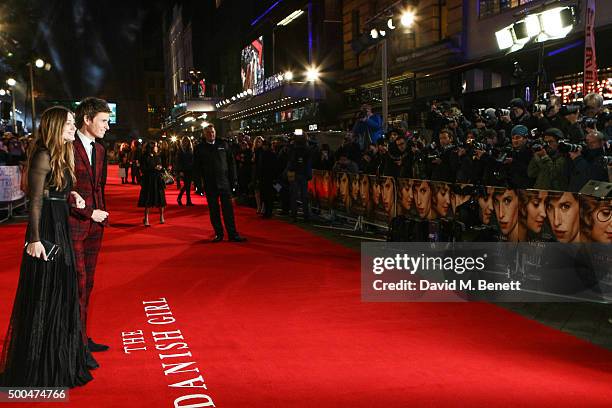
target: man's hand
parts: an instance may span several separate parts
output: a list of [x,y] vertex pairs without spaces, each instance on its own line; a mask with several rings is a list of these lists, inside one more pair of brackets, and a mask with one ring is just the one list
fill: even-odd
[[502,116],[500,118],[503,122],[510,123],[511,121],[511,120],[510,116],[506,115]]
[[537,155],[541,158],[545,157],[547,154],[546,150],[545,149],[541,149],[537,151],[536,150],[536,155]]
[[466,152],[465,148],[459,148],[457,151],[457,155],[460,157],[465,155],[466,153]]
[[81,209],[85,208],[85,201],[76,191],[72,191],[71,193],[73,196],[75,200],[75,207],[79,209]]
[[483,150],[477,150],[479,149],[475,150],[475,155],[477,159],[480,159],[485,153],[485,151]]
[[579,150],[577,151],[568,153],[570,158],[573,160],[574,160],[580,156],[581,156],[581,150]]
[[36,242],[29,243],[26,248],[26,253],[31,256],[36,258],[40,258],[46,261],[47,261],[47,256],[44,247],[40,241],[36,241]]
[[109,215],[108,212],[102,210],[96,209],[94,209],[92,214],[91,217],[94,222],[102,223],[108,216]]

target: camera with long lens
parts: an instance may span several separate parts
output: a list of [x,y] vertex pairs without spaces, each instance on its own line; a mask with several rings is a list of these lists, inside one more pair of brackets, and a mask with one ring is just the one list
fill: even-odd
[[568,140],[562,140],[559,142],[559,146],[558,148],[559,152],[564,153],[569,153],[576,152],[580,151],[584,149],[585,145],[581,143],[579,144],[570,143]]
[[499,108],[495,110],[495,113],[497,117],[506,116],[510,116],[510,109],[501,109]]
[[578,122],[586,129],[596,129],[597,124],[598,122],[598,118],[584,117],[578,120]]
[[512,146],[504,146],[504,147],[497,149],[494,150],[494,152],[495,160],[499,163],[503,163],[513,151]]
[[612,156],[602,156],[600,160],[601,160],[601,163],[605,166],[612,166]]
[[538,139],[531,140],[527,142],[527,147],[531,149],[534,152],[538,152],[546,148],[547,147],[547,143],[543,140],[540,138],[536,138]]

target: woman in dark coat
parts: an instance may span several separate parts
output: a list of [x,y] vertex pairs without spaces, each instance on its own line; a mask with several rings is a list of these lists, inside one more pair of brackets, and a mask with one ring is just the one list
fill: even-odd
[[158,153],[158,147],[157,142],[147,142],[144,147],[141,159],[141,164],[140,168],[142,172],[141,183],[141,189],[138,203],[138,207],[145,208],[143,223],[145,227],[149,227],[149,209],[156,206],[160,211],[160,223],[165,224],[164,211],[166,205],[165,192],[165,184],[162,177],[162,170],[161,159]]
[[123,185],[124,184],[128,183],[128,170],[130,166],[129,157],[131,152],[129,147],[127,143],[122,143],[119,152],[118,156],[119,160],[119,174]]
[[176,154],[175,163],[175,167],[177,174],[177,176],[183,178],[183,185],[179,193],[177,200],[179,206],[182,206],[182,197],[185,192],[186,194],[186,206],[192,206],[194,205],[191,200],[191,185],[193,173],[193,162],[194,158],[193,153],[193,145],[189,137],[183,137]]

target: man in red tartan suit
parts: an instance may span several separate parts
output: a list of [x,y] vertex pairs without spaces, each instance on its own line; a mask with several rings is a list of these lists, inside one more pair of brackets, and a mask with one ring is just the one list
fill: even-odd
[[111,110],[105,100],[89,97],[80,102],[75,111],[75,119],[78,131],[73,144],[74,148],[76,183],[74,188],[83,198],[86,204],[84,209],[71,208],[71,216],[69,220],[71,236],[73,242],[79,290],[79,297],[83,338],[88,348],[87,363],[90,369],[98,368],[98,364],[91,354],[92,352],[108,350],[108,346],[96,343],[87,335],[87,319],[89,300],[93,288],[96,263],[102,240],[104,226],[108,225],[108,214],[106,210],[104,191],[106,180],[106,152],[104,146],[100,143],[96,143],[96,139],[102,139],[109,128],[109,118]]

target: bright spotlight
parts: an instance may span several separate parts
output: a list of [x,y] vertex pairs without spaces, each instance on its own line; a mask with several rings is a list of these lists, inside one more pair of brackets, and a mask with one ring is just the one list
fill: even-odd
[[381,37],[385,37],[386,35],[386,31],[382,30],[380,30],[380,33]]
[[15,86],[17,82],[16,81],[14,78],[8,78],[6,81],[7,84],[12,87],[13,86]]
[[291,71],[286,71],[284,74],[284,79],[287,81],[291,81],[293,78],[293,72]]
[[253,91],[250,87],[248,90],[247,88],[247,93],[248,95],[252,95],[253,93]]
[[36,67],[38,68],[42,68],[45,66],[45,62],[42,59],[38,58],[40,59],[36,59],[35,64]]
[[318,70],[315,68],[309,68],[306,73],[306,80],[310,82],[313,82],[319,79],[320,74]]
[[512,33],[510,27],[505,27],[505,28],[496,32],[495,35],[497,40],[498,46],[500,50],[504,50],[510,48],[514,45],[514,41]]
[[6,91],[4,89],[0,89],[0,96],[4,96],[6,95]]
[[379,33],[377,29],[373,29],[370,31],[370,35],[372,39],[377,39],[379,35]]
[[393,19],[391,18],[389,18],[387,22],[387,27],[391,30],[393,30],[397,27],[394,24]]
[[400,23],[401,21],[402,26],[406,27],[406,28],[410,27],[414,24],[415,18],[415,13],[412,11],[404,11],[401,16]]
[[564,38],[572,30],[574,21],[573,12],[571,8],[567,7],[558,7],[544,12],[540,15],[541,23],[544,33],[550,38]]
[[171,139],[172,142],[176,142],[178,140],[176,136],[172,136]]
[[143,141],[143,139],[139,138],[138,141],[140,143],[144,142]]

